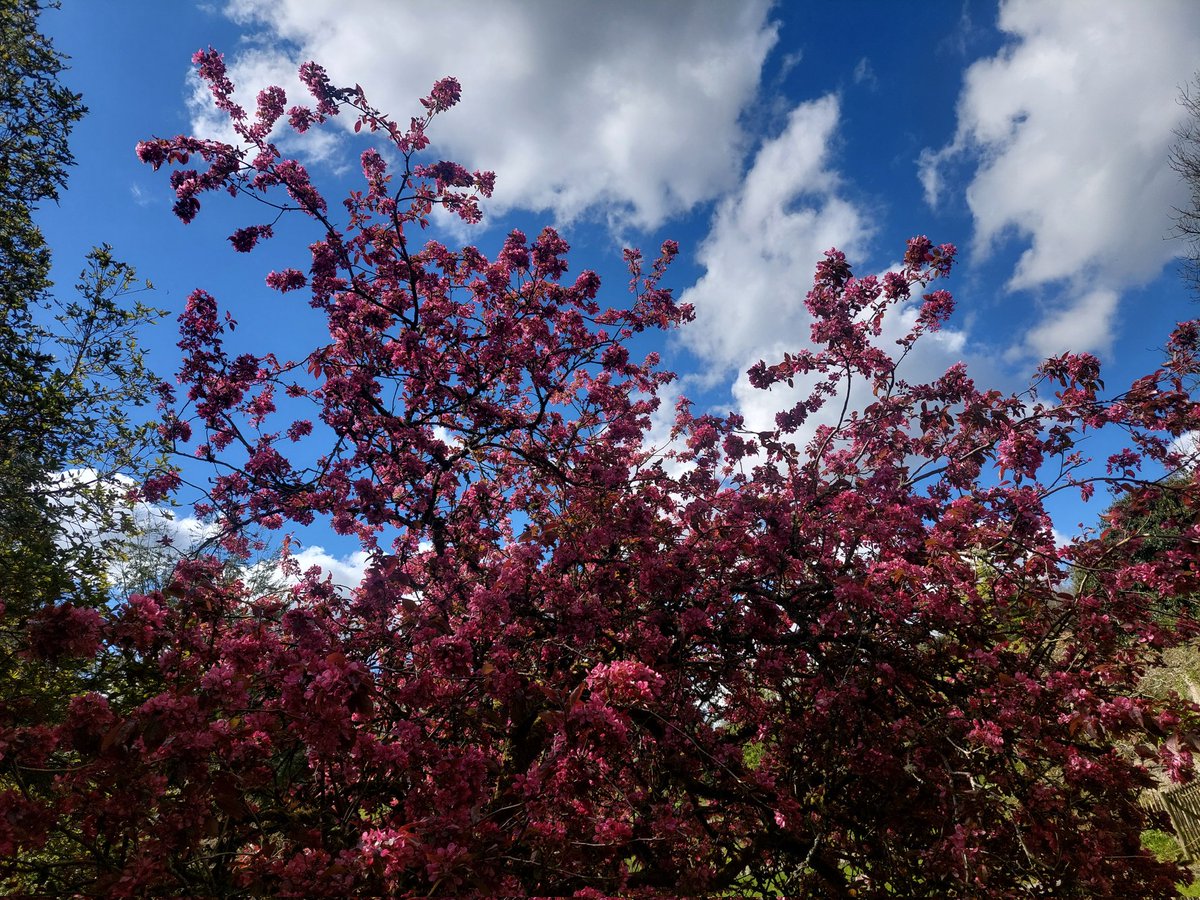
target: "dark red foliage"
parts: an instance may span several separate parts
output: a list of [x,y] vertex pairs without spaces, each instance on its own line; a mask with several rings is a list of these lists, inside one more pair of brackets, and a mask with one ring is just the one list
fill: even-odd
[[[1156,766],[1190,778],[1196,710],[1140,697],[1136,679],[1162,649],[1193,638],[1197,540],[1148,564],[1108,541],[1056,546],[1043,502],[1054,492],[1107,482],[1145,491],[1140,473],[1178,467],[1169,442],[1200,424],[1187,386],[1198,373],[1194,325],[1180,326],[1166,366],[1107,396],[1091,356],[1050,359],[1029,391],[1016,396],[977,387],[959,365],[927,385],[899,379],[895,359],[951,314],[950,294],[929,285],[949,274],[955,248],[914,238],[898,271],[858,279],[841,253],[829,251],[808,294],[813,346],[752,368],[756,387],[813,384],[770,432],[748,433],[738,417],[677,415],[672,450],[654,451],[645,439],[667,372],[629,353],[634,334],[681,325],[690,315],[661,284],[674,243],[646,270],[631,252],[633,299],[623,308],[601,306],[595,273],[568,274],[565,240],[548,228],[533,240],[513,231],[495,259],[416,238],[437,205],[473,222],[493,177],[444,162],[415,166],[430,118],[458,100],[457,82],[440,81],[407,130],[370,106],[359,88],[334,88],[315,64],[301,70],[318,104],[287,113],[298,132],[339,113],[388,140],[396,166],[372,149],[362,155],[365,187],[336,208],[269,139],[287,100],[265,91],[253,122],[237,104],[217,53],[196,58],[244,143],[239,147],[182,137],[143,143],[138,154],[156,167],[200,157],[208,168],[173,175],[181,219],[191,220],[207,190],[252,194],[306,214],[317,228],[309,265],[268,277],[279,290],[301,290],[328,321],[330,340],[297,362],[227,354],[218,301],[197,291],[181,319],[185,397],[167,431],[225,467],[210,494],[229,549],[246,547],[248,528],[324,520],[371,552],[366,579],[348,594],[310,574],[283,596],[253,597],[204,559],[180,566],[165,592],[131,598],[104,623],[105,652],[125,659],[132,685],[119,696],[79,696],[64,720],[0,731],[6,787],[0,794],[0,866],[33,882],[111,894],[441,895],[782,893],[812,896],[1170,896],[1179,873],[1139,847],[1148,814],[1136,802]],[[1084,465],[1079,440],[1107,426],[1128,431],[1131,449],[1104,472]],[[874,396],[864,409],[823,416],[811,442],[796,436],[848,380],[868,383]],[[919,311],[900,347],[880,341],[884,316],[903,303]],[[53,610],[30,649],[81,652],[59,635]],[[256,225],[231,238],[239,251],[272,234]],[[310,467],[290,457],[296,442],[322,447]],[[1070,591],[1066,564],[1089,572],[1084,591]],[[1168,618],[1147,598],[1178,600]],[[1190,479],[1182,503],[1198,508]]]

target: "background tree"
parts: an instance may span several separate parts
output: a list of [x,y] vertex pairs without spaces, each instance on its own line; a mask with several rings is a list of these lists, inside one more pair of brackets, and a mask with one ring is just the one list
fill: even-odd
[[[127,300],[139,286],[133,268],[114,259],[110,247],[99,247],[90,254],[72,300],[60,300],[50,292],[50,251],[32,218],[40,203],[57,199],[72,160],[68,144],[70,128],[85,112],[79,96],[58,82],[64,61],[37,27],[43,4],[29,0],[4,0],[0,5],[0,80],[0,256],[0,436],[0,597],[11,613],[59,600],[88,604],[87,592],[104,596],[105,534],[121,530],[117,516],[124,503],[110,477],[116,472],[140,472],[152,447],[152,427],[134,422],[132,409],[148,400],[155,383],[137,346],[137,330],[158,312]],[[91,520],[86,533],[69,523]]]
[[[4,0],[0,5],[0,49],[3,53],[0,100],[0,294],[0,596],[12,622],[54,600],[89,606],[104,596],[105,534],[121,530],[115,518],[123,505],[109,476],[121,471],[138,472],[144,465],[153,429],[130,418],[134,407],[147,401],[154,383],[137,345],[136,330],[158,312],[127,299],[139,286],[131,266],[114,259],[110,248],[103,246],[90,253],[73,300],[61,301],[50,292],[50,251],[32,217],[40,203],[57,199],[72,160],[67,140],[72,125],[86,112],[79,96],[58,82],[64,61],[37,27],[43,4],[29,0]],[[86,533],[70,523],[91,520]]]
[[[1191,549],[1194,527],[1200,517],[1191,488],[1192,476],[1187,470],[1159,479],[1136,484],[1118,484],[1116,497],[1101,516],[1097,543],[1110,570],[1134,562],[1142,565],[1152,574],[1160,568],[1172,570],[1195,563]],[[1143,584],[1146,605],[1165,620],[1172,620],[1182,612],[1189,611],[1195,598],[1182,594],[1163,599]],[[1078,567],[1072,572],[1077,591],[1088,591],[1098,583],[1098,574]]]
[[90,253],[71,300],[55,295],[50,279],[51,252],[33,218],[40,204],[57,200],[72,161],[68,140],[72,126],[85,112],[80,96],[59,82],[65,60],[38,29],[40,12],[52,5],[26,0],[0,0],[0,785],[5,791],[28,792],[37,779],[50,777],[14,765],[10,738],[62,721],[74,697],[105,685],[106,656],[97,657],[100,621],[112,598],[109,572],[128,544],[130,482],[116,480],[117,473],[140,478],[157,454],[156,430],[136,420],[136,407],[149,401],[154,381],[138,348],[137,331],[158,312],[130,299],[141,287],[133,270],[104,245]]
[[[1127,585],[1126,590],[1139,593],[1150,611],[1164,622],[1174,622],[1182,613],[1193,617],[1199,594],[1178,590],[1169,599],[1158,595],[1152,586],[1167,572],[1176,580],[1200,569],[1200,556],[1197,552],[1196,524],[1200,514],[1196,507],[1191,474],[1185,473],[1143,485],[1135,490],[1123,491],[1101,517],[1100,533],[1096,539],[1103,552],[1096,562],[1113,570],[1128,566],[1131,562],[1140,567],[1141,576]],[[1152,696],[1167,698],[1172,692],[1193,703],[1200,704],[1200,650],[1194,640],[1164,652],[1162,665],[1148,669],[1140,687]],[[1073,577],[1077,591],[1091,591],[1099,581],[1095,572],[1076,569]],[[1196,588],[1200,588],[1200,576],[1194,575]]]
[[[819,263],[807,299],[812,346],[750,367],[752,385],[796,394],[771,431],[747,432],[739,416],[696,415],[681,401],[669,451],[646,446],[657,391],[673,376],[629,350],[640,332],[677,327],[691,315],[661,284],[677,246],[668,241],[653,264],[629,250],[631,300],[604,307],[594,272],[568,276],[567,244],[554,230],[510,234],[494,258],[423,239],[435,206],[475,221],[494,178],[447,161],[419,163],[431,119],[458,101],[458,83],[441,79],[406,128],[370,105],[361,88],[335,88],[315,63],[300,68],[315,105],[289,107],[280,88],[263,90],[250,114],[237,103],[219,53],[194,58],[240,138],[239,146],[184,136],[141,143],[142,160],[172,170],[177,216],[191,222],[210,192],[262,198],[270,217],[292,213],[312,223],[311,259],[266,277],[284,296],[298,290],[326,322],[330,339],[298,361],[235,351],[217,299],[198,289],[181,318],[182,392],[163,430],[195,459],[220,462],[207,507],[227,553],[249,552],[253,529],[323,520],[359,540],[372,559],[362,584],[347,595],[311,572],[291,591],[255,597],[214,558],[183,561],[165,590],[130,597],[96,623],[96,646],[68,646],[77,661],[125,658],[129,690],[77,695],[63,720],[10,729],[7,760],[20,786],[0,792],[0,874],[25,892],[200,895],[641,894],[757,893],[814,896],[1172,896],[1179,871],[1140,848],[1148,767],[1117,749],[1133,743],[1158,767],[1184,779],[1200,741],[1191,709],[1139,694],[1135,684],[1157,655],[1196,633],[1188,607],[1166,621],[1144,602],[1143,583],[1169,602],[1196,592],[1190,562],[1169,552],[1157,568],[1092,541],[1057,549],[1044,499],[1100,481],[1140,485],[1140,466],[1180,467],[1170,443],[1200,417],[1185,386],[1200,372],[1200,326],[1184,323],[1170,337],[1163,366],[1108,395],[1087,354],[1049,359],[1021,395],[976,387],[960,365],[927,383],[906,383],[896,361],[951,314],[952,246],[914,237],[897,271],[859,278],[835,249]],[[270,138],[282,119],[300,133],[344,112],[387,147],[362,153],[363,187],[335,205]],[[1075,446],[1095,428],[1128,431],[1131,445],[1093,472]],[[848,381],[869,385],[873,402],[858,411],[825,409]],[[900,306],[916,313],[899,347],[884,339],[883,321]],[[238,252],[272,236],[271,224],[250,224],[230,236]],[[1087,592],[1061,590],[1063,561],[1095,575]],[[146,484],[150,498],[174,488],[169,475]],[[813,415],[823,416],[811,442],[798,436]]]
[[1182,178],[1190,191],[1190,202],[1187,208],[1176,210],[1176,221],[1178,232],[1189,245],[1188,265],[1185,271],[1193,285],[1200,288],[1200,75],[1192,85],[1182,91],[1180,101],[1189,116],[1177,132],[1178,140],[1172,150],[1171,165]]
[[32,217],[38,203],[56,199],[72,159],[67,142],[72,124],[85,113],[79,96],[57,83],[63,60],[37,29],[39,3],[7,0],[0,7],[0,39],[4,57],[0,105],[0,269],[5,276],[0,284],[0,391],[4,406],[0,413],[0,507],[3,511],[0,571],[6,572],[3,598],[52,574],[24,571],[29,561],[54,555],[54,541],[43,491],[31,490],[32,486],[46,483],[49,471],[39,447],[51,439],[59,412],[54,396],[42,396],[54,360],[42,348],[42,330],[35,324],[34,311],[49,292],[50,253]]

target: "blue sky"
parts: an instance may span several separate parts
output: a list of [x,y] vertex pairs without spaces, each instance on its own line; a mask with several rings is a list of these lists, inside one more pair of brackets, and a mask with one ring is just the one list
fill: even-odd
[[[234,0],[202,3],[68,2],[42,24],[73,63],[65,78],[92,110],[73,135],[77,166],[60,205],[44,209],[40,220],[54,250],[59,284],[70,285],[89,246],[106,240],[158,288],[153,301],[177,314],[191,289],[203,286],[234,312],[247,350],[303,353],[321,334],[302,302],[267,291],[261,279],[273,267],[304,264],[308,232],[298,220],[262,253],[235,255],[225,239],[232,227],[257,222],[255,210],[212,201],[188,227],[173,219],[167,178],[136,162],[137,140],[186,132],[218,137],[222,126],[189,76],[191,53],[211,45],[223,51],[243,98],[272,82],[305,101],[293,73],[308,58],[323,64],[335,83],[360,83],[374,103],[403,121],[436,78],[454,74],[463,85],[463,103],[434,124],[432,154],[498,173],[497,194],[482,228],[440,236],[493,249],[508,229],[556,224],[573,245],[572,266],[600,271],[614,303],[624,290],[619,248],[677,238],[683,252],[667,283],[697,308],[697,321],[658,348],[698,406],[743,412],[752,426],[767,427],[786,398],[750,390],[743,373],[751,363],[803,345],[809,328],[802,301],[820,252],[838,245],[863,274],[893,266],[913,233],[958,244],[962,260],[950,284],[959,306],[949,329],[908,361],[907,377],[931,377],[963,358],[979,380],[1018,389],[1046,354],[1093,351],[1105,362],[1110,389],[1150,369],[1173,322],[1200,314],[1178,271],[1170,210],[1188,204],[1188,190],[1167,166],[1174,130],[1184,120],[1178,97],[1200,63],[1200,3],[1151,0],[884,3],[493,0],[468,2],[394,0]],[[334,198],[351,187],[361,140],[337,130],[293,146]],[[159,373],[175,370],[174,327],[169,320],[146,337]],[[1056,509],[1056,526],[1066,534],[1101,511],[1094,506]],[[336,556],[354,549],[315,535]]]

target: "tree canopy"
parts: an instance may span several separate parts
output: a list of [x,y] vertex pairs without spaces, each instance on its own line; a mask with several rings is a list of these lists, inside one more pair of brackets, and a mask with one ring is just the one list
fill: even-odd
[[[668,240],[652,262],[628,250],[630,299],[607,306],[595,272],[570,273],[567,242],[549,227],[532,240],[514,230],[491,260],[474,246],[452,249],[422,234],[435,213],[477,221],[495,178],[448,161],[422,161],[431,122],[460,98],[455,79],[440,79],[407,126],[374,109],[360,87],[337,88],[314,62],[300,67],[312,103],[289,106],[281,88],[265,89],[250,112],[238,104],[220,54],[205,50],[194,59],[238,135],[238,145],[186,136],[143,141],[139,157],[170,172],[177,216],[189,223],[212,194],[255,197],[271,218],[232,233],[233,250],[250,253],[283,214],[311,224],[310,258],[265,276],[282,303],[307,303],[327,321],[329,340],[297,360],[229,350],[233,319],[207,291],[194,292],[181,319],[181,393],[168,397],[163,434],[193,458],[221,466],[202,512],[221,527],[227,552],[249,552],[249,529],[324,521],[371,553],[365,580],[346,593],[310,570],[290,589],[257,596],[207,558],[182,561],[165,590],[133,595],[88,623],[47,620],[29,638],[76,660],[124,659],[129,683],[75,694],[62,721],[13,726],[3,735],[9,779],[0,791],[0,873],[24,889],[55,893],[250,895],[796,894],[810,896],[1172,896],[1179,871],[1139,846],[1149,814],[1136,802],[1154,767],[1187,779],[1199,740],[1193,706],[1138,693],[1140,673],[1197,631],[1188,605],[1164,619],[1144,593],[1168,600],[1196,593],[1192,522],[1180,550],[1147,562],[1118,541],[1056,545],[1044,502],[1055,493],[1120,482],[1136,497],[1159,470],[1180,468],[1173,441],[1200,421],[1187,386],[1200,370],[1200,325],[1182,323],[1168,339],[1164,364],[1121,390],[1107,391],[1096,359],[1084,353],[1048,359],[1020,395],[978,386],[960,364],[925,384],[903,379],[903,356],[951,316],[954,246],[913,237],[897,270],[860,277],[836,249],[819,261],[807,297],[812,342],[749,369],[752,385],[796,397],[771,430],[751,433],[738,415],[699,414],[681,400],[665,449],[647,440],[669,372],[631,350],[641,332],[679,328],[692,314],[663,285],[678,247]],[[335,204],[273,138],[282,127],[302,133],[343,115],[380,142],[361,153],[362,187]],[[1124,429],[1130,445],[1096,469],[1081,456],[1080,441],[1102,428]],[[147,480],[142,495],[158,500],[179,485],[172,474]],[[910,327],[896,344],[883,339],[884,321],[903,310]],[[871,389],[865,407],[842,406],[844,387],[861,381]],[[1195,508],[1196,482],[1180,480],[1180,503]],[[1069,566],[1088,572],[1085,590],[1069,591]]]

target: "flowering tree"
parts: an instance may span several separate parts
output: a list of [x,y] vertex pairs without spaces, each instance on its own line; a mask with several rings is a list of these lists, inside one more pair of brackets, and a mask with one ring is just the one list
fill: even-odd
[[[247,528],[326,520],[372,553],[363,583],[346,593],[308,572],[292,591],[256,597],[203,559],[181,563],[166,591],[128,597],[84,643],[46,624],[29,652],[108,655],[126,667],[125,688],[76,696],[62,719],[1,733],[0,864],[12,884],[54,892],[324,895],[764,893],[931,896],[1170,896],[1179,873],[1139,847],[1148,816],[1135,801],[1156,767],[1189,778],[1196,710],[1137,695],[1137,676],[1162,650],[1194,637],[1189,609],[1165,620],[1147,600],[1196,594],[1195,541],[1147,561],[1116,541],[1056,547],[1043,503],[1052,493],[1110,483],[1136,495],[1146,472],[1179,468],[1170,440],[1200,423],[1187,386],[1200,368],[1197,325],[1179,326],[1163,367],[1110,396],[1090,355],[1049,359],[1022,395],[978,388],[960,365],[925,385],[902,380],[897,361],[952,313],[951,295],[932,284],[950,274],[955,248],[913,238],[898,271],[858,278],[836,250],[819,263],[806,303],[814,319],[810,346],[750,370],[755,387],[797,393],[773,430],[749,433],[738,416],[696,415],[679,403],[669,450],[650,448],[646,435],[668,373],[628,349],[635,335],[689,320],[660,280],[677,249],[670,241],[651,265],[629,251],[631,302],[604,307],[595,273],[568,276],[565,241],[549,228],[532,241],[513,231],[495,258],[419,238],[436,206],[475,222],[494,177],[448,162],[418,163],[430,121],[458,100],[457,82],[440,80],[406,128],[371,107],[360,88],[335,88],[315,63],[300,68],[316,105],[289,108],[279,87],[262,91],[253,116],[237,105],[219,54],[208,50],[195,59],[239,136],[238,146],[184,136],[141,143],[141,159],[172,171],[177,215],[190,222],[208,191],[251,196],[314,225],[310,262],[266,276],[272,288],[307,300],[328,322],[330,341],[297,361],[227,351],[229,320],[208,293],[194,292],[182,317],[182,398],[166,392],[167,436],[196,458],[221,465],[204,512],[223,526],[227,551],[248,550]],[[301,133],[341,114],[384,140],[362,154],[363,185],[336,213],[302,166],[270,141],[282,118]],[[1130,446],[1097,471],[1075,446],[1101,427],[1126,429]],[[907,336],[886,347],[882,322],[897,307],[916,311]],[[842,408],[841,388],[856,381],[870,385],[874,399],[860,411]],[[229,238],[238,252],[272,236],[272,223],[241,227]],[[1067,565],[1087,570],[1086,590],[1070,592]],[[175,489],[166,477],[145,485],[150,499]],[[1196,509],[1195,484],[1186,481],[1178,502]],[[799,430],[819,412],[821,424],[806,443]]]

